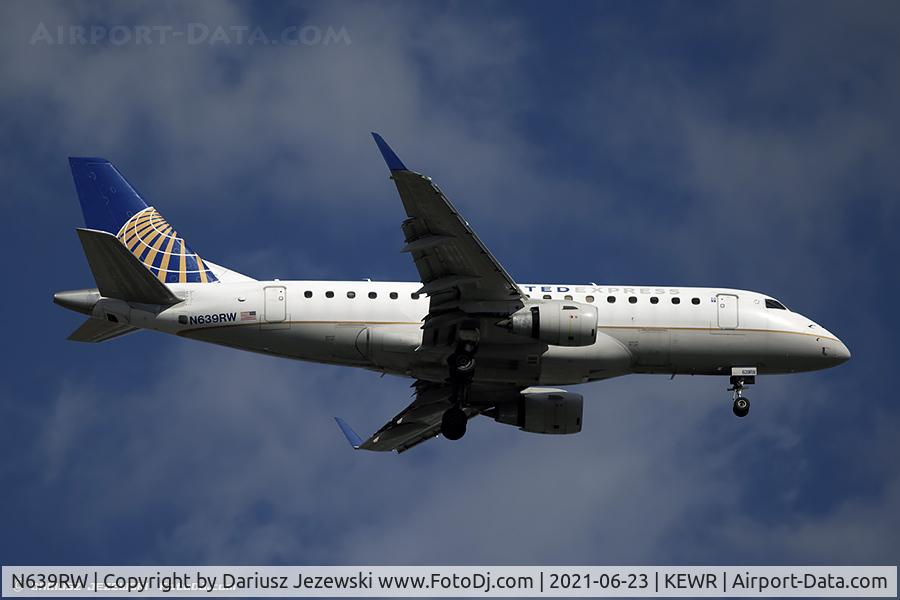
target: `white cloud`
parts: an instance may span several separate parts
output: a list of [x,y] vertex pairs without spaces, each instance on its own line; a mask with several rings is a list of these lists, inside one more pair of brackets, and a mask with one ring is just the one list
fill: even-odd
[[[346,211],[352,208],[357,223],[399,222],[403,213],[368,131],[382,132],[411,167],[432,175],[499,253],[518,259],[520,232],[539,220],[549,235],[589,227],[591,220],[603,221],[604,202],[586,182],[545,176],[539,169],[545,149],[516,123],[533,94],[535,84],[527,79],[528,33],[518,19],[496,15],[471,21],[451,13],[433,15],[424,7],[392,5],[316,6],[303,16],[303,23],[346,28],[352,43],[293,48],[188,45],[174,42],[162,45],[83,46],[27,45],[35,23],[45,23],[52,31],[58,24],[127,23],[185,28],[187,23],[256,24],[239,4],[217,3],[210,5],[132,5],[95,11],[72,5],[8,4],[2,27],[7,49],[0,57],[0,72],[6,84],[0,92],[0,103],[16,111],[18,122],[3,124],[32,138],[38,153],[12,157],[4,175],[16,183],[16,174],[42,163],[41,170],[60,170],[63,155],[104,155],[113,160],[145,197],[191,238],[193,246],[214,261],[254,274],[242,256],[272,252],[244,236],[248,223],[261,230],[266,216],[283,223],[315,219],[340,240]],[[22,207],[61,192],[20,182],[3,200]],[[313,260],[288,261],[282,254],[271,267],[280,273],[311,277],[297,268]],[[546,199],[565,198],[570,208],[562,212]],[[572,219],[587,206],[592,219]],[[233,248],[227,238],[236,236],[246,243]]]
[[[899,157],[896,136],[889,133],[900,126],[900,113],[894,100],[900,90],[899,70],[886,6],[874,3],[851,16],[841,4],[825,4],[814,16],[805,8],[787,5],[728,5],[701,15],[686,15],[679,28],[641,29],[643,23],[613,17],[599,22],[594,33],[602,48],[629,47],[628,56],[601,54],[582,95],[574,97],[567,125],[579,136],[587,125],[595,153],[617,166],[623,177],[637,179],[649,197],[630,200],[655,206],[664,216],[650,221],[641,209],[624,214],[623,232],[641,231],[640,241],[671,271],[698,281],[747,287],[758,284],[808,307],[836,287],[835,275],[844,279],[840,285],[848,288],[878,276],[867,245],[860,240],[859,227],[871,227],[872,240],[888,239],[897,222],[898,187],[892,164]],[[630,47],[627,41],[646,35],[645,43]],[[859,213],[870,215],[863,226],[853,221]]]

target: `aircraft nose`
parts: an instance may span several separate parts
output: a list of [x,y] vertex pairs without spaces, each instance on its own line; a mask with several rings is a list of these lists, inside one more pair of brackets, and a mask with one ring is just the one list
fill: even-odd
[[836,340],[834,354],[835,359],[839,361],[839,363],[843,363],[847,361],[851,358],[851,354],[847,346],[840,340]]
[[837,338],[822,340],[822,356],[833,366],[845,363],[850,359],[851,354],[847,346]]

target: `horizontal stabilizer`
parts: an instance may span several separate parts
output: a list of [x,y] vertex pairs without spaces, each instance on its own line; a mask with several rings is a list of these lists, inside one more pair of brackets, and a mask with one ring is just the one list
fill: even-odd
[[181,301],[129,251],[115,235],[102,231],[78,228],[77,231],[90,267],[100,293],[105,297],[119,299],[128,302],[173,306]]
[[81,342],[96,343],[103,342],[138,330],[138,328],[123,324],[111,322],[94,318],[89,318],[67,338],[68,340]]

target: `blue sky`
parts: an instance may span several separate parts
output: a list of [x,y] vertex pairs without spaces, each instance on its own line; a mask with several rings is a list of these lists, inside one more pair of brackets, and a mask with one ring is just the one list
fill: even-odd
[[[896,3],[573,2],[562,12],[545,3],[83,3],[7,2],[0,5],[0,178],[6,230],[5,342],[0,402],[0,564],[398,563],[897,564],[900,559],[900,410],[895,391],[900,203],[900,12]],[[409,257],[400,254],[402,209],[368,131],[382,132],[408,166],[434,177],[517,281],[713,285],[766,291],[837,333],[854,352],[850,363],[828,372],[762,379],[751,391],[752,415],[734,419],[725,380],[705,378],[632,377],[574,388],[586,396],[585,430],[575,437],[545,438],[479,419],[461,444],[437,440],[399,457],[351,452],[330,417],[342,414],[360,431],[373,431],[408,402],[407,380],[263,357],[144,332],[91,347],[64,341],[80,319],[50,304],[51,292],[93,284],[73,229],[83,224],[65,157],[75,154],[109,157],[204,257],[259,278],[415,279]],[[148,25],[185,30],[191,23],[258,28],[273,37],[290,25],[347,31],[338,43],[288,46],[227,43],[32,44],[37,27]]]

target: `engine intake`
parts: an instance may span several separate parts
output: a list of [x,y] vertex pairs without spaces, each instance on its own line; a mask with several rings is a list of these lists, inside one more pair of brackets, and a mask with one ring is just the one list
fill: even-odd
[[588,346],[595,343],[597,335],[598,311],[596,307],[571,301],[547,301],[528,306],[518,311],[502,323],[511,331],[516,334],[530,337],[544,342],[550,345],[567,346]]
[[535,391],[523,391],[518,401],[503,403],[484,413],[500,423],[517,426],[522,431],[545,434],[572,434],[580,432],[582,428],[583,404],[583,395],[554,389],[531,388]]

